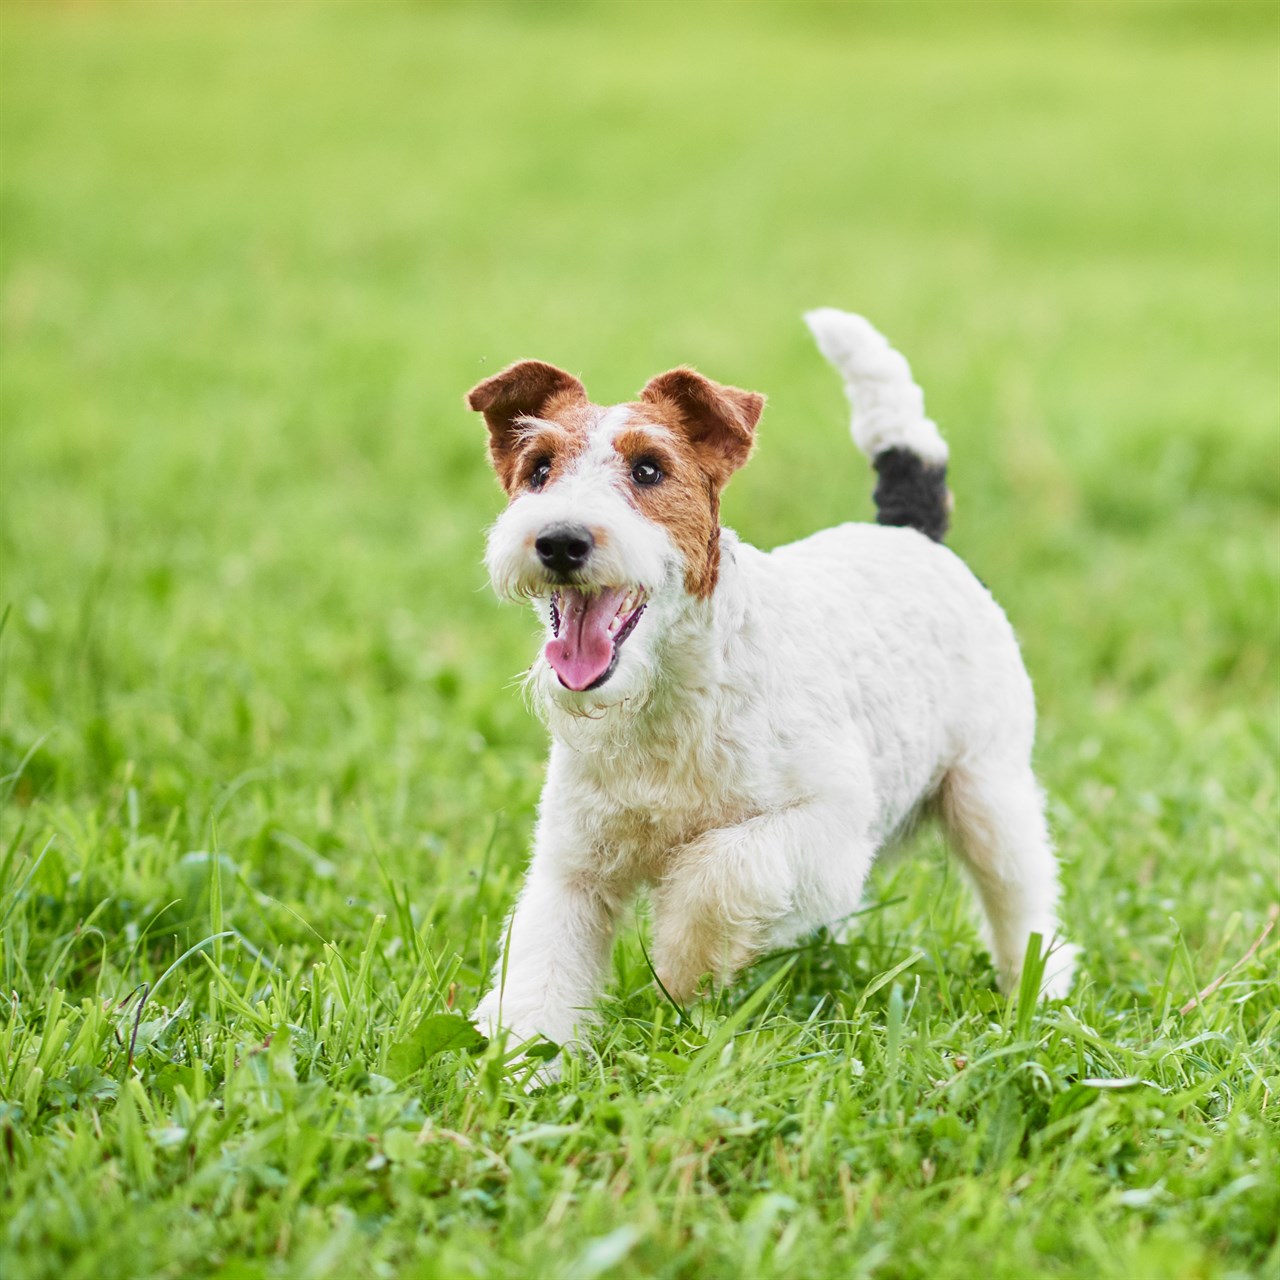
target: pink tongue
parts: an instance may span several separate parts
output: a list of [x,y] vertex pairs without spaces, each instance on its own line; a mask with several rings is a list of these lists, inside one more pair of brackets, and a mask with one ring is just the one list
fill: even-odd
[[569,589],[562,589],[558,606],[560,623],[558,636],[546,645],[545,655],[564,686],[576,691],[585,690],[607,670],[613,656],[613,639],[607,631],[626,593],[620,589],[606,590],[591,596]]

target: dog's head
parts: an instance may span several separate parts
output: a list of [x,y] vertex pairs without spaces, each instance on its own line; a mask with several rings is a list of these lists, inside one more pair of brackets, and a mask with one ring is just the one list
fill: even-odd
[[711,598],[719,572],[719,495],[732,473],[748,459],[765,399],[761,395],[718,384],[685,367],[652,378],[635,402],[605,407],[591,403],[580,380],[554,366],[531,360],[518,362],[473,388],[466,401],[488,424],[490,458],[510,503],[489,534],[486,562],[494,588],[503,598],[533,598],[544,613],[549,637],[532,677],[539,692],[567,710],[588,713],[647,693],[657,670],[665,633],[697,602]]

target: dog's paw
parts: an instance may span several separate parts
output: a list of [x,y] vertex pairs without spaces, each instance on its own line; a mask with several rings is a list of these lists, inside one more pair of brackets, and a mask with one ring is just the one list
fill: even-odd
[[538,1088],[556,1083],[562,1078],[564,1066],[564,1049],[535,1032],[523,1040],[509,1033],[505,1047],[504,1068],[526,1093]]
[[522,1082],[522,1087],[526,1093],[536,1088],[558,1083],[562,1079],[564,1068],[564,1054],[562,1050],[551,1057],[542,1057],[534,1058],[522,1052],[513,1060],[513,1064],[524,1070],[532,1065],[532,1069]]
[[701,972],[696,973],[688,969],[668,965],[657,968],[654,975],[656,988],[666,997],[678,1005],[683,1007],[693,1002],[698,996],[705,977]]
[[563,1067],[563,1049],[560,1042],[549,1037],[541,1028],[542,1019],[534,1012],[525,1013],[501,1004],[496,992],[490,992],[477,1006],[471,1019],[488,1039],[501,1045],[507,1069],[522,1077],[525,1090],[557,1082],[561,1078]]
[[499,1003],[495,993],[491,992],[482,999],[475,1009],[471,1016],[472,1023],[476,1026],[480,1033],[490,1040],[497,1038],[501,1031],[501,1025],[499,1021]]
[[[1081,953],[1079,946],[1055,939],[1043,953],[1043,967],[1037,999],[1043,1000],[1057,1000],[1066,998],[1071,988],[1077,960]],[[1011,996],[1019,992],[1023,975],[1023,965],[1019,963],[1015,966],[997,968],[997,985],[1002,995]]]
[[1040,991],[1041,998],[1047,1000],[1057,1000],[1066,998],[1070,991],[1078,958],[1081,953],[1080,948],[1074,944],[1062,942],[1056,944],[1046,956]]

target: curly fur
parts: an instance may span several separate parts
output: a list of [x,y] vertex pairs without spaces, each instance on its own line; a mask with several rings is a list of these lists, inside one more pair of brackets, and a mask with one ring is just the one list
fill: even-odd
[[[1057,866],[1031,761],[1035,716],[1033,694],[1012,629],[996,602],[956,555],[936,541],[940,489],[933,483],[918,528],[847,524],[766,553],[719,529],[715,585],[703,592],[704,571],[691,572],[689,539],[673,535],[672,514],[636,495],[618,441],[670,405],[665,429],[715,493],[747,455],[763,400],[682,369],[649,383],[660,391],[627,406],[585,406],[567,376],[542,365],[515,374],[502,413],[555,392],[582,428],[577,452],[556,461],[556,479],[536,492],[508,483],[512,501],[490,533],[487,560],[495,586],[505,596],[533,595],[545,620],[552,583],[531,549],[538,530],[570,518],[599,534],[602,548],[583,571],[587,585],[644,584],[647,608],[602,686],[576,693],[562,685],[544,655],[532,665],[525,687],[551,731],[551,752],[528,875],[507,927],[507,957],[475,1014],[484,1029],[567,1043],[580,1036],[599,994],[619,913],[643,886],[653,895],[655,965],[662,984],[679,1000],[692,998],[708,975],[725,982],[754,957],[854,912],[876,853],[902,840],[924,813],[938,814],[978,896],[1001,988],[1017,984],[1030,935],[1038,933],[1049,950],[1044,991],[1061,996],[1070,983],[1076,949],[1060,942]],[[807,318],[854,400],[854,440],[871,455],[920,474],[946,466],[946,449],[903,360],[865,320],[827,309]],[[503,450],[514,448],[508,417],[496,415]],[[697,485],[687,485],[681,501],[702,502]]]

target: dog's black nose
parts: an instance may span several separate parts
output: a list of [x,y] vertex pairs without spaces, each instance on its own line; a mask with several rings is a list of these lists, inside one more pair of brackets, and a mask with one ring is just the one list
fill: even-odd
[[558,574],[568,574],[580,569],[584,566],[594,545],[594,539],[588,530],[581,526],[559,525],[545,530],[535,541],[535,549],[541,561],[546,568]]

